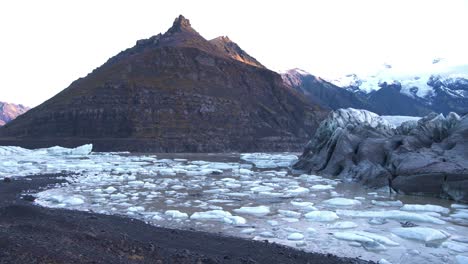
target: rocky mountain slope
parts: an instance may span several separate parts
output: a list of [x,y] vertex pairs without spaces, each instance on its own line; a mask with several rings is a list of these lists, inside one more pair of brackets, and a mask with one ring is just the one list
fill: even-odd
[[299,69],[292,69],[285,72],[281,73],[283,80],[287,86],[292,88],[305,95],[313,104],[317,104],[327,109],[349,108],[347,107],[362,109],[372,109],[372,106],[368,104],[365,100],[354,93],[336,86],[318,77]]
[[405,122],[398,126],[394,126],[382,117],[364,110],[346,109],[340,109],[330,113],[327,119],[322,122],[315,135],[306,147],[303,154],[294,166],[295,169],[305,170],[335,176],[351,181],[358,181],[374,187],[390,186],[399,192],[410,194],[422,194],[454,199],[459,201],[468,202],[468,115],[461,117],[454,113],[444,116],[440,114],[431,114],[417,121],[413,120]]
[[18,105],[4,102],[0,102],[0,126],[2,126],[16,118],[18,116],[22,114],[23,114],[29,110],[29,107],[24,106],[20,104]]
[[0,144],[11,144],[29,147],[44,147],[57,144],[70,147],[93,142],[96,151],[127,150],[134,151],[179,152],[300,150],[325,114],[320,107],[309,104],[303,96],[285,86],[280,75],[265,68],[231,41],[224,37],[208,41],[192,28],[188,20],[181,16],[174,21],[173,25],[167,32],[137,42],[135,46],[120,53],[85,77],[77,80],[57,95],[0,129]]
[[386,64],[375,72],[369,75],[350,74],[339,78],[331,78],[326,80],[332,83],[356,94],[362,99],[367,101],[373,108],[371,110],[379,114],[388,114],[411,115],[423,116],[431,112],[444,113],[455,112],[462,115],[468,113],[468,65],[461,65],[442,59],[435,59],[429,64],[420,65],[416,68],[406,69],[396,66]]

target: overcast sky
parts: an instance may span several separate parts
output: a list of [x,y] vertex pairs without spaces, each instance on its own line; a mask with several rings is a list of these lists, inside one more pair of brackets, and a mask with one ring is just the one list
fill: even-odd
[[298,67],[317,75],[328,77],[355,72],[368,72],[384,63],[400,63],[412,69],[437,57],[443,57],[467,63],[468,51],[468,0],[380,0],[265,1],[244,0],[230,1],[177,0],[155,1],[82,0],[76,1],[51,0],[31,1],[14,0],[0,2],[0,100],[36,106],[68,86],[72,81],[87,74],[123,49],[133,46],[136,41],[166,31],[171,25],[176,16],[183,14],[200,34],[208,39],[222,35],[226,35],[266,66],[274,70],[283,70]]

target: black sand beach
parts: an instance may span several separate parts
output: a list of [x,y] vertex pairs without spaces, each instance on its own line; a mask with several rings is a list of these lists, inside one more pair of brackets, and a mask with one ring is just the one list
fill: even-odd
[[23,197],[25,193],[36,191],[61,181],[54,174],[13,179],[9,182],[0,181],[0,263],[292,263],[355,264],[368,262],[357,259],[341,258],[331,255],[308,253],[268,242],[254,241],[201,232],[176,230],[155,227],[138,220],[123,217],[68,210],[43,208],[35,205]]

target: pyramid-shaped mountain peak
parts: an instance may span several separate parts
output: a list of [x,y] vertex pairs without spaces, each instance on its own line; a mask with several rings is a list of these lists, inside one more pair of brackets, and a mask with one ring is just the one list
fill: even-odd
[[187,31],[195,31],[192,27],[190,23],[189,19],[185,18],[183,15],[179,15],[174,21],[172,27],[166,32],[171,33]]

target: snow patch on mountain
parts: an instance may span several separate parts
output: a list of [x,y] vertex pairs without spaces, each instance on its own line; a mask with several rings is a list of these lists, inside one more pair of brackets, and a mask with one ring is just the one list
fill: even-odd
[[326,80],[340,87],[347,88],[354,91],[359,91],[367,93],[378,90],[386,83],[387,85],[394,84],[399,84],[401,88],[400,92],[412,98],[418,97],[420,98],[429,99],[435,95],[435,89],[446,92],[449,96],[467,98],[468,96],[467,86],[468,84],[468,64],[457,64],[445,59],[438,58],[432,61],[416,65],[412,65],[384,64],[373,72],[369,74],[350,74],[336,78],[323,78]]

